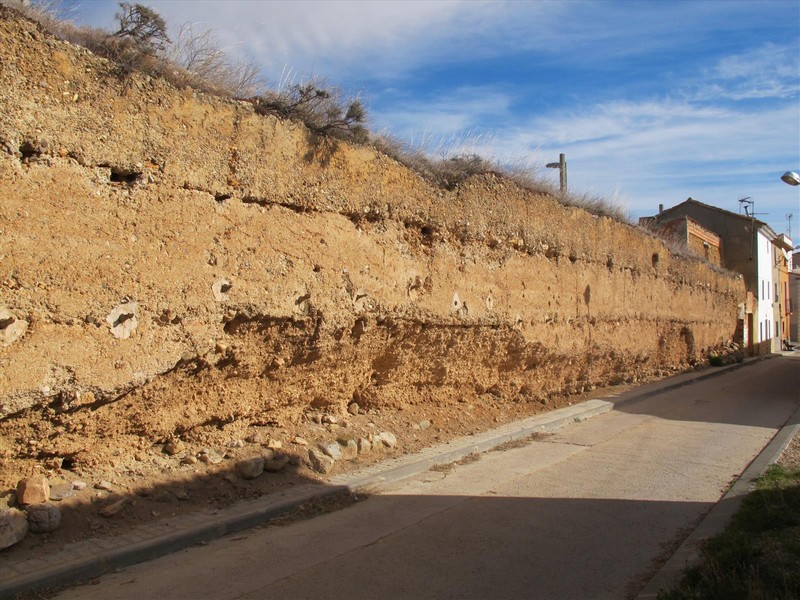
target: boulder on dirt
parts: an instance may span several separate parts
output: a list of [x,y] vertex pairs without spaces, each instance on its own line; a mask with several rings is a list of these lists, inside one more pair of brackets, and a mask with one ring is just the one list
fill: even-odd
[[0,511],[9,509],[17,506],[16,495],[16,490],[6,490],[0,494]]
[[26,333],[28,326],[28,322],[22,319],[8,307],[4,305],[0,305],[0,346],[9,346],[21,338]]
[[343,460],[351,460],[356,458],[358,454],[358,446],[356,440],[351,437],[341,437],[337,439],[337,441],[340,447]]
[[335,460],[340,460],[343,458],[342,453],[342,449],[339,443],[334,441],[322,443],[319,446],[320,450],[326,455]]
[[393,448],[397,446],[397,438],[393,433],[389,432],[381,432],[378,436],[383,445],[388,448]]
[[238,472],[243,479],[249,480],[258,478],[264,471],[265,467],[265,461],[263,457],[256,457],[238,462],[236,466]]
[[223,457],[219,453],[214,450],[210,448],[205,448],[200,451],[198,456],[199,460],[204,463],[209,464],[217,464],[223,461]]
[[49,500],[50,488],[47,478],[43,475],[37,475],[24,479],[18,482],[16,493],[17,502],[21,505],[28,505],[45,503]]
[[15,544],[22,540],[29,531],[29,525],[26,513],[14,508],[9,509],[0,511],[0,549],[6,548]]
[[185,445],[183,441],[179,439],[169,439],[165,444],[163,448],[163,452],[171,456],[173,456],[185,450]]
[[320,473],[325,474],[329,473],[332,469],[335,461],[329,456],[319,450],[313,448],[309,450],[309,458],[310,464],[313,470]]
[[48,502],[30,505],[25,508],[31,533],[50,533],[56,530],[61,522],[61,511],[55,504]]
[[101,507],[98,512],[102,516],[108,518],[112,517],[120,513],[123,508],[127,505],[128,499],[123,497],[115,500]]
[[264,470],[268,472],[274,473],[282,471],[290,462],[290,458],[284,455],[282,456],[269,458],[265,459],[264,464]]
[[372,444],[369,439],[364,438],[360,438],[357,440],[358,454],[366,454],[372,451]]
[[56,482],[51,485],[49,497],[51,501],[61,501],[74,495],[75,491],[71,482]]

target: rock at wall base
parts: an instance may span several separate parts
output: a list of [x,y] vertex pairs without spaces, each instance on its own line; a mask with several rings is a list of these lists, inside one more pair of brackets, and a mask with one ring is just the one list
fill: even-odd
[[27,517],[31,533],[49,533],[55,531],[59,526],[61,522],[61,510],[55,505],[46,501],[46,503],[36,504],[30,505],[26,507]]
[[243,479],[250,480],[258,478],[264,471],[265,467],[265,461],[263,457],[257,457],[250,459],[241,461],[236,465],[238,473]]
[[323,453],[322,451],[314,449],[309,449],[309,459],[311,467],[313,470],[319,473],[326,474],[332,470],[335,462],[331,457]]
[[50,488],[47,478],[43,475],[35,475],[35,476],[21,480],[18,484],[16,493],[17,501],[20,505],[42,504],[49,500]]
[[0,511],[0,549],[6,548],[19,542],[25,537],[29,530],[29,525],[27,517],[25,513],[12,507],[11,509]]

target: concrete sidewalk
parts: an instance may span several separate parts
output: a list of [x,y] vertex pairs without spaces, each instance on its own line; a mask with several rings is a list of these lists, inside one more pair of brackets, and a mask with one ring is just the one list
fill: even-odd
[[482,434],[463,438],[427,449],[419,453],[390,460],[357,472],[332,477],[327,483],[298,486],[278,496],[268,496],[240,503],[224,511],[203,511],[136,528],[125,535],[81,541],[40,558],[3,564],[0,597],[5,598],[27,591],[70,584],[120,568],[168,554],[187,547],[261,524],[289,511],[310,500],[349,491],[353,492],[397,482],[424,472],[436,465],[454,462],[472,453],[487,451],[505,443],[526,438],[534,433],[552,431],[573,422],[581,421],[625,405],[741,368],[758,360],[752,359],[740,364],[685,374],[642,386],[628,392],[590,401],[513,423]]

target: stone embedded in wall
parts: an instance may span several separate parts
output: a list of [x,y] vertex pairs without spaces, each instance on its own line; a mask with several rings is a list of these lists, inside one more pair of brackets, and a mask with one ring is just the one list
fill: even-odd
[[134,302],[127,302],[118,305],[113,309],[106,319],[110,326],[110,330],[113,336],[119,339],[128,339],[138,326],[138,315],[137,317],[138,305]]
[[467,303],[461,300],[457,292],[455,292],[452,299],[451,303],[451,307],[454,312],[458,314],[459,317],[465,317],[469,314],[469,310],[467,306]]
[[295,314],[303,316],[310,314],[311,310],[311,304],[310,302],[311,294],[307,292],[295,298],[294,302],[293,311]]
[[462,306],[462,303],[459,296],[457,292],[453,294],[453,296],[451,304],[453,310],[456,311],[460,310]]
[[357,312],[361,312],[373,309],[374,307],[374,301],[372,300],[364,289],[358,289],[353,296],[353,306]]
[[9,346],[20,339],[26,332],[28,328],[28,322],[20,318],[8,306],[0,306],[0,345],[4,346]]
[[212,292],[216,301],[223,302],[228,300],[228,296],[227,292],[232,288],[231,282],[226,279],[219,279],[212,284]]

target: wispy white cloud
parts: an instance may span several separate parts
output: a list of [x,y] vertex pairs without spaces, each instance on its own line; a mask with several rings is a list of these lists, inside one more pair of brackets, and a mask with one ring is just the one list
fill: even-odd
[[[393,102],[392,107],[381,112],[379,126],[390,127],[393,134],[422,142],[421,132],[435,131],[442,135],[457,135],[463,131],[485,128],[488,122],[508,121],[512,119],[511,105],[514,99],[513,95],[502,91],[496,86],[463,86],[423,100],[411,97]],[[425,143],[418,143],[420,147],[425,147]]]
[[198,28],[211,28],[228,49],[254,57],[272,81],[288,69],[302,77],[314,73],[334,78],[357,69],[363,73],[382,70],[385,77],[390,78],[394,69],[404,69],[411,63],[416,64],[415,55],[426,55],[435,41],[448,38],[460,23],[479,22],[491,6],[483,1],[467,2],[460,0],[385,2],[298,0],[293,1],[203,2],[180,0],[154,0],[149,3],[171,23],[178,24],[190,21]]
[[704,72],[701,81],[693,83],[690,87],[694,89],[693,98],[697,100],[718,100],[725,99],[738,100],[797,97],[800,92],[800,56],[795,45],[779,45],[768,43],[743,53],[724,57],[713,67]]

